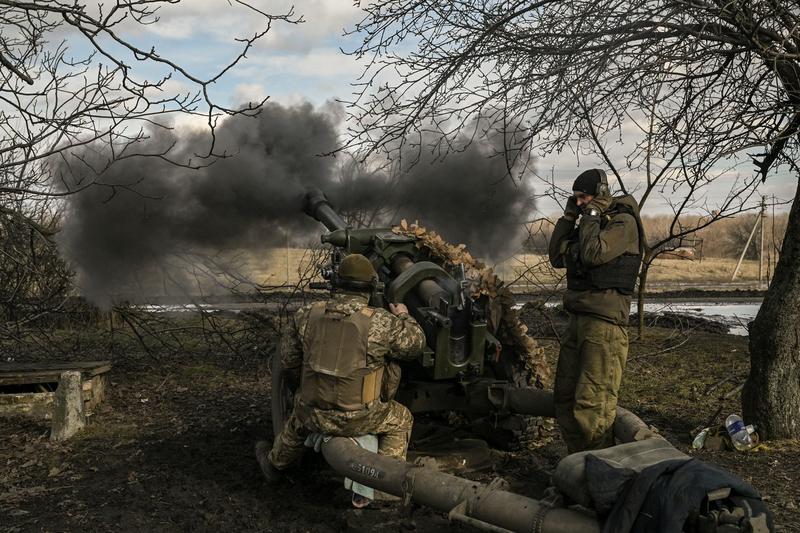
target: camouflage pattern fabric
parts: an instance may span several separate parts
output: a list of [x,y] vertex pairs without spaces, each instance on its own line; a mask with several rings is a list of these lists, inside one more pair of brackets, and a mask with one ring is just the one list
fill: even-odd
[[381,399],[384,401],[389,401],[394,399],[399,388],[402,375],[402,367],[395,361],[389,361],[386,366],[384,371],[381,395]]
[[556,418],[569,452],[573,453],[584,450],[605,448],[613,445],[613,424],[616,414],[619,388],[626,363],[628,348],[628,334],[624,327],[588,315],[572,315],[562,339],[555,379],[554,395]]
[[304,451],[304,442],[309,433],[313,432],[336,436],[351,437],[369,434],[377,435],[379,444],[378,453],[404,460],[413,423],[413,417],[407,408],[395,401],[385,402],[377,401],[361,411],[343,411],[314,409],[304,405],[297,399],[294,409],[282,431],[275,439],[269,458],[273,465],[280,470],[288,468],[300,458]]
[[[304,441],[310,432],[346,437],[374,434],[379,438],[379,453],[404,460],[414,418],[408,409],[396,402],[387,398],[374,401],[361,410],[347,411],[317,409],[304,404],[297,393],[293,411],[280,434],[276,436],[269,458],[273,465],[279,469],[287,468],[300,458],[304,451]],[[412,360],[420,355],[425,346],[425,335],[418,323],[410,316],[405,314],[398,317],[383,309],[375,309],[370,322],[367,351],[368,365],[372,367],[391,363],[391,359]],[[299,372],[303,359],[302,343],[312,305],[307,305],[298,310],[286,333],[282,337],[281,355],[283,368],[290,374]],[[364,294],[338,292],[327,302],[327,308],[349,314],[358,312],[367,305],[368,296]]]
[[489,297],[485,308],[489,330],[501,341],[504,350],[511,354],[516,366],[525,376],[526,384],[542,388],[551,383],[551,369],[546,359],[544,350],[527,332],[527,327],[520,318],[521,311],[515,308],[516,300],[509,287],[494,273],[493,269],[473,257],[467,250],[464,244],[454,245],[447,242],[434,231],[429,230],[417,223],[410,224],[403,219],[400,224],[392,228],[393,233],[410,236],[416,239],[416,247],[422,252],[423,256],[443,266],[454,265],[465,265],[468,288],[473,299],[477,299],[483,296]]
[[[383,308],[375,309],[370,323],[367,352],[368,366],[372,367],[385,364],[385,359],[413,360],[419,356],[425,345],[425,334],[414,318],[406,314],[398,317]],[[303,360],[302,339],[307,326],[311,308],[311,303],[298,310],[290,324],[289,330],[282,337],[281,355],[283,368],[288,370],[300,368]],[[342,292],[334,295],[327,305],[327,309],[335,310],[347,314],[355,313],[367,306],[368,295]]]

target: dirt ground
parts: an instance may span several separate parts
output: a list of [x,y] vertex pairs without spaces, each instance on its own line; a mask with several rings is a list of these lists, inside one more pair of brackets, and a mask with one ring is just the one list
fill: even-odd
[[[88,341],[90,333],[75,331],[60,334],[63,339],[75,337],[59,357],[84,360],[113,358],[108,396],[79,435],[60,445],[48,442],[48,424],[19,418],[0,418],[0,532],[43,531],[287,531],[291,532],[368,531],[381,524],[381,531],[463,531],[460,526],[448,526],[445,517],[425,509],[403,510],[396,506],[364,511],[352,511],[340,480],[315,453],[281,485],[269,486],[263,481],[252,453],[256,440],[271,438],[268,357],[263,347],[253,346],[252,357],[199,351],[160,361],[129,346],[110,357],[108,344]],[[718,408],[722,408],[717,424],[730,412],[738,412],[738,393],[729,394],[745,378],[748,368],[746,337],[650,328],[645,339],[633,341],[620,402],[657,428],[684,452],[730,470],[755,486],[771,507],[781,531],[800,531],[800,441],[771,442],[754,453],[691,451],[690,430],[706,423]],[[508,480],[515,491],[535,497],[540,494],[565,449],[556,431],[542,446],[510,452],[492,451],[490,468],[465,475],[486,481],[498,475]],[[13,354],[5,346],[2,360],[28,361],[43,358],[37,347],[16,345]],[[555,359],[557,342],[543,339],[550,358]],[[733,379],[712,387],[731,374]]]

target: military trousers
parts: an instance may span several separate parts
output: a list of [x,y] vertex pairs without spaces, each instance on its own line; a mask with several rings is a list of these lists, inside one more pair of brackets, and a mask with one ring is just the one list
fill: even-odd
[[554,385],[554,396],[556,420],[570,453],[591,449],[600,449],[614,445],[613,428],[622,376],[626,364],[628,349],[628,335],[625,327],[590,316],[573,314],[562,338]]
[[320,433],[333,436],[352,437],[371,434],[378,436],[378,453],[400,459],[405,459],[414,417],[406,407],[395,401],[383,402],[378,400],[361,410],[353,411],[326,410],[311,408],[296,399],[293,411],[287,420],[283,429],[275,438],[269,457],[270,462],[279,470],[288,468],[303,455],[305,438],[311,433]]

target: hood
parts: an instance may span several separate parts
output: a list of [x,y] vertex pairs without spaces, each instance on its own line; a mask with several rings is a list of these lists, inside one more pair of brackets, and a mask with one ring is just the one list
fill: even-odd
[[624,196],[613,197],[610,209],[614,209],[614,205],[623,205],[629,208],[633,211],[633,215],[636,221],[640,239],[640,249],[643,249],[644,244],[646,241],[646,236],[640,214],[638,202],[636,200],[632,195],[622,195]]
[[611,209],[615,205],[623,205],[628,207],[632,209],[636,218],[639,219],[640,217],[639,207],[638,203],[635,198],[631,195],[624,195],[622,196],[613,197],[612,200]]

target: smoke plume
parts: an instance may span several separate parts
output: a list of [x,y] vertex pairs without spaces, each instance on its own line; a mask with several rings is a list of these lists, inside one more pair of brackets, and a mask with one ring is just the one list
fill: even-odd
[[[83,294],[99,303],[107,303],[112,295],[129,297],[146,272],[157,272],[175,279],[180,276],[167,267],[172,256],[200,251],[260,250],[284,243],[287,234],[300,245],[325,229],[301,212],[304,194],[311,186],[325,191],[336,207],[375,224],[417,219],[453,242],[464,242],[477,255],[499,256],[519,246],[524,221],[532,208],[531,191],[526,182],[510,178],[505,158],[490,156],[495,149],[490,142],[475,142],[441,160],[424,151],[414,153],[417,163],[406,169],[369,171],[366,166],[319,155],[332,151],[337,146],[337,111],[332,109],[316,109],[309,104],[287,107],[270,103],[257,118],[233,117],[217,127],[217,151],[231,155],[199,170],[172,165],[158,157],[134,157],[115,161],[96,179],[99,183],[67,197],[67,216],[59,240],[60,248],[76,269]],[[178,146],[174,159],[187,159],[207,145],[207,134],[165,129],[151,136],[150,148]],[[57,167],[56,175],[72,189],[81,177],[75,165]],[[98,154],[87,149],[79,159],[89,165]],[[134,292],[148,291],[143,286]]]

